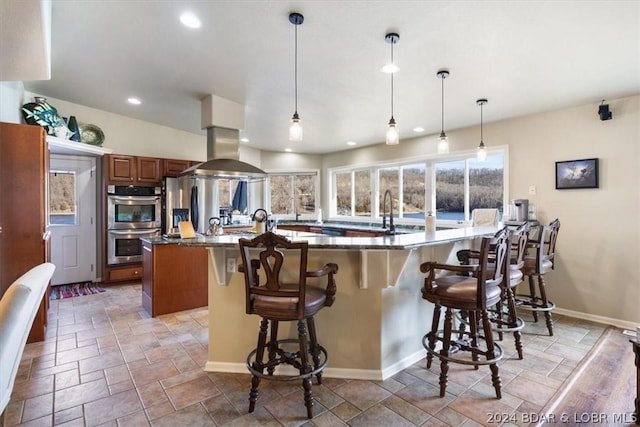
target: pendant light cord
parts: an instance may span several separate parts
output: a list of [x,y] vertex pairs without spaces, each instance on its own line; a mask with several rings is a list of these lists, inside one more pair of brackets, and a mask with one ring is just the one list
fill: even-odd
[[444,133],[444,80],[445,78],[443,74],[441,77],[442,82],[441,97],[441,133]]
[[[393,109],[394,93],[394,84],[393,80],[394,72],[392,72],[390,82],[391,80],[391,116],[393,119],[394,107]],[[395,42],[391,40],[391,64],[394,65],[393,46]]]
[[295,113],[297,113],[297,103],[298,91],[297,70],[297,59],[298,55],[297,38],[297,29],[298,25],[294,25],[295,29],[295,39],[294,60],[294,81],[295,89],[294,87],[295,99]]
[[482,103],[480,104],[481,108],[481,143],[483,143],[483,107],[484,103]]

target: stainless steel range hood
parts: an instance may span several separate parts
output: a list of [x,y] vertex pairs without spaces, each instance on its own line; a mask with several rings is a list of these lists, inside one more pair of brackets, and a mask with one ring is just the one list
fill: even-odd
[[250,164],[239,160],[239,128],[244,127],[244,106],[210,94],[202,102],[202,126],[207,130],[207,161],[191,167],[181,172],[179,176],[186,176],[216,179],[227,179],[251,181],[260,181],[266,178],[266,172]]

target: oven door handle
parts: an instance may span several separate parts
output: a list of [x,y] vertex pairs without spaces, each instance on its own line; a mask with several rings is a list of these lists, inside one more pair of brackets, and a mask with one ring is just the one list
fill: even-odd
[[117,201],[122,201],[127,202],[131,201],[142,202],[155,202],[159,200],[160,200],[160,196],[119,196],[111,195],[110,194],[109,199]]
[[123,231],[117,230],[109,230],[109,233],[112,233],[118,235],[132,235],[151,234],[158,233],[158,230],[151,230],[153,231],[146,230],[142,230],[138,231],[134,230],[121,230]]

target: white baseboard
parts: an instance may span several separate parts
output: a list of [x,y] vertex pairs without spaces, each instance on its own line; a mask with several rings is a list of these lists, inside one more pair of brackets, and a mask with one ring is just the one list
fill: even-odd
[[[384,380],[392,376],[415,363],[425,357],[425,351],[419,351],[382,370],[336,368],[326,367],[323,372],[324,378],[331,378],[350,379],[380,381]],[[248,374],[249,372],[245,363],[232,363],[208,361],[203,369],[208,372],[241,373]],[[292,367],[286,366],[279,371],[286,374],[296,374],[297,372]]]
[[629,321],[585,313],[556,307],[552,312],[562,315],[579,319],[610,325],[617,327],[621,329],[625,329],[636,330],[638,324],[633,322]]

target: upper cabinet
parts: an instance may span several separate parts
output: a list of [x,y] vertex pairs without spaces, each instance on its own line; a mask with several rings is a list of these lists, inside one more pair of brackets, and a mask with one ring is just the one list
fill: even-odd
[[162,180],[161,159],[157,158],[128,156],[129,155],[108,155],[104,157],[107,165],[107,171],[106,176],[107,184],[156,185]]
[[179,173],[186,169],[190,167],[192,162],[185,160],[167,159],[163,159],[164,172],[164,176],[178,177]]
[[157,158],[141,157],[136,157],[137,174],[136,181],[139,183],[156,184],[162,181],[161,159]]

